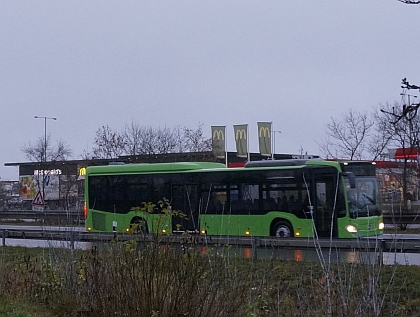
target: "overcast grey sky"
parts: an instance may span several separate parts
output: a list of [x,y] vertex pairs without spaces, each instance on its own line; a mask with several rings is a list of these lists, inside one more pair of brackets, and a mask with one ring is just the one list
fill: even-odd
[[143,126],[162,127],[185,126],[196,129],[200,122],[210,138],[210,125],[227,125],[228,150],[235,151],[232,125],[249,123],[250,150],[257,153],[257,121],[273,121],[273,130],[282,130],[276,137],[276,153],[298,153],[301,147],[310,154],[320,154],[317,143],[325,131],[325,124],[350,108],[371,112],[372,108],[388,102],[400,101],[401,79],[405,77],[413,84],[420,85],[420,53],[419,28],[420,6],[406,5],[394,0],[304,0],[248,1],[244,0],[212,1],[138,1],[33,1],[0,0],[0,89],[1,119],[0,130],[0,175],[2,179],[18,179],[18,169],[4,166],[5,162],[26,162],[21,147],[44,136],[44,122],[33,116],[57,117],[57,121],[47,121],[47,129],[54,141],[61,139],[67,142],[74,151],[74,158],[78,159],[84,150],[91,151],[96,130],[104,124],[118,130],[133,121]]

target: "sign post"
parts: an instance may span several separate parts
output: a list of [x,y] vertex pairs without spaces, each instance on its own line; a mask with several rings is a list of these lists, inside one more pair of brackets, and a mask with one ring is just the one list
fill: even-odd
[[35,211],[44,211],[45,203],[40,190],[39,190],[35,196],[32,202],[32,210]]

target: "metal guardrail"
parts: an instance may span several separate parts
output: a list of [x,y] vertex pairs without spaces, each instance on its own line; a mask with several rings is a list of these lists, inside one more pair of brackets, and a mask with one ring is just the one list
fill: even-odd
[[18,220],[29,219],[35,221],[40,221],[44,222],[48,220],[49,221],[68,222],[66,223],[83,224],[84,222],[84,217],[83,212],[75,211],[52,210],[40,211],[34,211],[19,210],[15,211],[0,211],[0,220]]
[[226,245],[240,247],[251,247],[256,259],[256,250],[264,248],[283,249],[317,249],[315,248],[339,250],[343,251],[347,250],[365,252],[375,252],[379,254],[379,260],[384,252],[411,253],[420,253],[420,239],[394,239],[382,238],[344,239],[331,239],[293,238],[286,239],[269,237],[243,237],[221,236],[183,235],[163,235],[158,237],[150,234],[146,235],[111,233],[94,233],[74,231],[32,230],[20,230],[2,229],[0,232],[2,239],[2,246],[6,246],[6,238],[69,241],[72,249],[75,247],[75,242],[85,242],[108,243],[114,241],[121,241],[119,242],[134,240],[145,243],[156,241],[163,244],[176,244],[189,245],[212,246],[222,246]]
[[0,210],[0,215],[11,215],[30,214],[76,214],[83,215],[83,211],[71,210],[46,210],[42,211],[22,210],[11,210],[3,211],[5,210]]
[[386,224],[398,224],[396,225],[403,224],[420,224],[420,214],[414,213],[416,214],[408,213],[393,213],[395,214],[388,213],[384,213],[383,216],[385,225]]

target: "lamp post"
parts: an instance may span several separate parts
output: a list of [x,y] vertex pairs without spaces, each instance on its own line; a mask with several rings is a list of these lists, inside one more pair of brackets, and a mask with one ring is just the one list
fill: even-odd
[[273,135],[273,147],[272,158],[270,159],[274,160],[274,157],[276,149],[274,148],[276,148],[276,144],[275,139],[276,133],[281,133],[281,131],[271,131]]
[[[58,119],[54,117],[38,116],[33,117],[36,119],[44,119],[44,141],[43,158],[41,155],[41,161],[43,161],[46,165],[47,159],[47,121],[48,119],[52,120],[56,120]],[[45,173],[43,169],[42,176],[42,181],[43,179],[42,186],[42,195],[45,202]],[[45,170],[45,166],[44,164],[44,168]]]

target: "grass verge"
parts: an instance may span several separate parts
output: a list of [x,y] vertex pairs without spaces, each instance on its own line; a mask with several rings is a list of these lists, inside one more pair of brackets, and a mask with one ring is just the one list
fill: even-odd
[[270,259],[254,261],[229,255],[229,246],[203,249],[195,245],[173,246],[161,245],[158,238],[153,243],[145,244],[134,240],[124,243],[116,241],[100,249],[73,252],[62,249],[39,249],[15,247],[0,247],[0,316],[128,316],[162,316],[201,316],[347,316],[420,316],[420,266],[380,266],[373,262],[357,263],[333,263],[326,268],[317,262],[299,262]]

